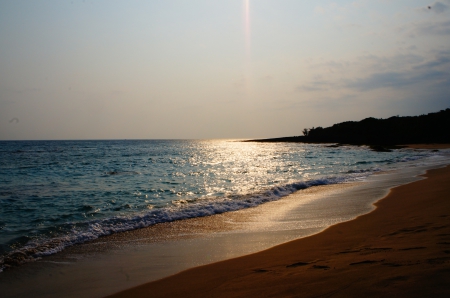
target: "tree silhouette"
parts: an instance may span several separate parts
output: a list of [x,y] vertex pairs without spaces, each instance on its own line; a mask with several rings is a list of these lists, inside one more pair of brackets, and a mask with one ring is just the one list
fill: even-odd
[[252,141],[267,142],[293,142],[316,143],[334,143],[360,145],[379,145],[384,146],[419,143],[450,143],[450,109],[448,109],[425,115],[401,117],[397,115],[386,119],[379,119],[371,117],[362,120],[358,122],[350,121],[335,124],[331,127],[303,128],[303,136],[285,137],[271,139],[257,140]]

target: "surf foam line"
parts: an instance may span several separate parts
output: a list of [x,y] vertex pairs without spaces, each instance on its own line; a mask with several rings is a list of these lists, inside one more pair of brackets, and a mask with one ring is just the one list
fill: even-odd
[[37,260],[43,257],[57,253],[72,245],[79,244],[116,233],[149,227],[156,224],[192,218],[208,216],[254,207],[269,202],[278,200],[297,191],[315,186],[337,184],[362,180],[380,169],[372,169],[374,170],[362,173],[351,173],[343,176],[323,178],[306,181],[301,181],[275,187],[259,193],[244,195],[236,195],[225,197],[217,197],[210,199],[200,199],[184,204],[177,204],[167,207],[157,208],[135,215],[121,216],[78,223],[67,223],[63,229],[73,227],[66,234],[52,238],[34,239],[21,248],[12,251],[0,257],[0,272],[8,268]]

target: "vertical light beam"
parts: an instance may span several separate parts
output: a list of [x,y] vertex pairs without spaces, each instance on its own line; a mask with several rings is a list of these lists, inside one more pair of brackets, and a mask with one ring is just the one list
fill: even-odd
[[252,92],[251,89],[251,48],[250,13],[250,3],[249,5],[250,0],[244,0],[244,23],[245,45],[245,79],[244,77],[245,82],[247,97],[250,97]]
[[250,54],[250,21],[249,4],[249,0],[244,0],[244,11],[245,33],[245,37],[246,49],[247,59],[249,58]]

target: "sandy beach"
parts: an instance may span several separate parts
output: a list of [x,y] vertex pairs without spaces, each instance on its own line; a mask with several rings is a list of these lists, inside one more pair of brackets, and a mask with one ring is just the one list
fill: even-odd
[[207,1],[99,1],[24,0],[0,2],[0,298],[211,297],[450,297],[450,0],[420,1]]
[[425,179],[392,189],[388,195],[377,203],[374,211],[356,219],[335,225],[318,234],[277,246],[261,252],[245,256],[187,270],[175,275],[121,292],[108,297],[305,297],[347,297],[364,296],[377,297],[381,296],[416,297],[449,297],[450,288],[450,167],[428,171]]

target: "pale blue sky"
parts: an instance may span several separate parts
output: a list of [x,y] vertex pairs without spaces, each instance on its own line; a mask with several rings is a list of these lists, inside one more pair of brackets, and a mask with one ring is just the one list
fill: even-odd
[[195,138],[252,138],[300,135],[303,127],[328,126],[338,122],[369,117],[385,118],[394,115],[419,115],[450,107],[450,0],[430,1],[407,0],[315,1],[281,0],[249,0],[250,35],[245,32],[245,0],[75,1],[12,1],[0,0],[0,139],[70,139]]

